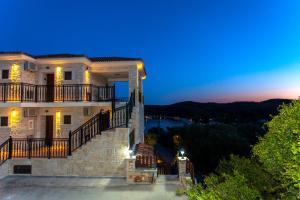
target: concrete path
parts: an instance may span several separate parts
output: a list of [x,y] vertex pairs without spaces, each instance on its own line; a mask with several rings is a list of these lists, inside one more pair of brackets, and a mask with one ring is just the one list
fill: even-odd
[[158,183],[151,185],[127,185],[124,179],[120,178],[77,178],[69,177],[71,178],[59,177],[40,177],[18,176],[10,176],[0,180],[0,200],[97,200],[120,200],[134,200],[141,199],[162,200],[185,199],[185,197],[178,197],[175,193],[176,189],[180,187],[179,183],[173,180],[171,181],[161,181],[165,178],[161,177]]

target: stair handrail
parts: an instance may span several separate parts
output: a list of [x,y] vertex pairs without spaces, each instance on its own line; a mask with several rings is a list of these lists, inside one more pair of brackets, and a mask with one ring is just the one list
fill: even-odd
[[3,142],[0,146],[0,165],[1,165],[7,160],[11,158],[11,136],[10,138]]
[[[110,115],[109,111],[101,111],[95,115],[90,119],[73,131],[69,132],[69,138],[61,138],[67,140],[68,148],[68,155],[70,156],[72,151],[74,151],[90,140],[96,135],[101,134],[101,131],[119,127],[124,126],[128,127],[129,119],[131,119],[131,115],[135,104],[135,89],[131,93],[129,101],[125,105],[115,109],[112,115],[111,119],[110,119]],[[11,136],[10,138],[3,142],[0,146],[0,164],[1,166],[4,162],[12,157],[13,147],[13,140]],[[125,115],[125,124],[123,118],[116,118],[116,114],[116,113],[121,112]],[[116,123],[111,123],[109,120],[122,119],[121,121]],[[43,138],[35,138],[38,139],[47,139]]]

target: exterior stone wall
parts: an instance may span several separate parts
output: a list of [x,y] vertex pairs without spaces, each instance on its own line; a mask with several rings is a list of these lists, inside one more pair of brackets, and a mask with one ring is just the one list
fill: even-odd
[[[1,108],[0,111],[0,116],[4,116],[8,117],[8,126],[6,127],[1,127],[0,125],[0,144],[1,144],[11,136],[13,137],[20,138],[25,138],[28,136],[33,136],[35,132],[35,126],[34,129],[29,129],[29,121],[31,120],[35,120],[35,117],[28,117],[24,118],[23,115],[23,109],[21,108]],[[15,116],[12,116],[12,112],[15,112]]]
[[[2,79],[2,70],[9,70],[9,74],[11,73],[11,69],[13,64],[16,64],[20,66],[21,69],[23,65],[23,62],[18,60],[16,61],[1,61],[0,64],[0,83],[5,83],[12,82],[10,78],[10,74],[9,77],[9,79]],[[21,78],[21,74],[19,78],[20,80]]]
[[86,144],[74,152],[73,152],[71,156],[66,159],[39,159],[35,158],[29,159],[15,159],[9,160],[4,164],[8,163],[8,167],[0,168],[0,175],[7,173],[12,176],[14,165],[32,165],[32,176],[71,176],[94,177],[126,177],[126,163],[125,158],[128,157],[128,128],[116,128],[118,129],[103,132],[102,135],[96,137]]
[[[78,63],[58,65],[48,64],[42,64],[37,65],[38,69],[38,72],[25,71],[23,66],[25,61],[23,60],[18,60],[14,61],[0,61],[0,83],[12,82],[11,78],[7,79],[1,79],[1,74],[3,69],[8,69],[11,74],[12,66],[15,64],[19,66],[20,73],[17,82],[22,82],[26,83],[44,85],[47,83],[46,79],[46,75],[51,73],[55,74],[58,66],[62,68],[62,79],[61,84],[92,84],[96,85],[103,86],[108,83],[107,79],[101,76],[101,74],[96,74],[89,71],[87,66],[83,64]],[[72,80],[64,80],[64,71],[72,71]],[[89,80],[86,80],[85,71],[87,70],[89,73]]]
[[[10,134],[9,119],[8,121],[8,126],[0,126],[0,144],[1,144],[9,138]],[[5,116],[9,117],[9,113],[11,109],[12,108],[1,108],[0,111],[0,117],[7,117]]]
[[10,161],[11,160],[7,160],[6,162],[1,165],[0,166],[0,179],[4,177],[9,175]]
[[[57,67],[61,67],[62,79],[61,84],[85,84],[84,77],[84,72],[86,68],[85,65],[81,64],[74,64],[54,65],[48,65],[42,64],[44,65],[38,65],[38,69],[39,69],[37,73],[38,73],[38,84],[42,84],[40,85],[46,84],[46,80],[47,74],[53,73],[54,74],[56,73],[56,69]],[[64,80],[64,72],[67,71],[72,71],[72,80]]]

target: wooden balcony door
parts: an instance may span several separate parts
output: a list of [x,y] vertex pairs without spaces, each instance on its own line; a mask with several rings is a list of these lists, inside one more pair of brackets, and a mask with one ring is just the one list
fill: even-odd
[[54,124],[53,115],[47,115],[46,118],[46,132],[45,137],[46,141],[46,145],[51,146],[52,144],[53,138]]
[[54,100],[54,86],[55,82],[54,78],[54,74],[47,74],[47,97],[46,97],[48,102],[53,102]]

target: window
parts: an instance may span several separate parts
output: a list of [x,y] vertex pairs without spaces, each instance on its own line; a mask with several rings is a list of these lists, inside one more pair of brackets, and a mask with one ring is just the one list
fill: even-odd
[[8,79],[9,77],[9,70],[2,70],[2,79]]
[[64,124],[71,124],[71,115],[64,115]]
[[0,126],[8,126],[8,117],[6,116],[2,116],[0,119]]
[[72,80],[72,71],[67,71],[65,72],[64,73],[64,80]]

